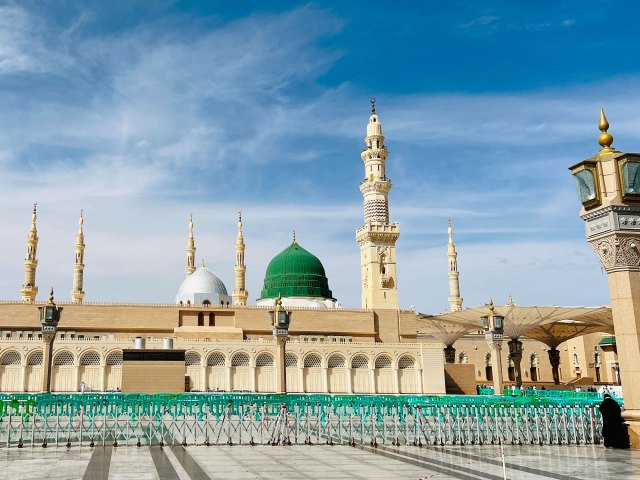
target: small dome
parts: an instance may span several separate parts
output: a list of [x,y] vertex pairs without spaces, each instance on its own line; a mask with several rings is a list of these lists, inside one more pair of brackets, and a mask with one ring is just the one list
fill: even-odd
[[208,269],[204,265],[185,278],[179,288],[176,298],[176,303],[202,304],[206,301],[215,305],[222,303],[227,303],[231,300],[228,295],[226,287],[222,281]]
[[332,293],[329,289],[328,282],[323,265],[318,258],[294,242],[279,254],[274,257],[269,264],[266,271],[263,289],[261,293],[261,299],[274,298],[280,296],[285,297],[307,297],[327,299],[333,299]]

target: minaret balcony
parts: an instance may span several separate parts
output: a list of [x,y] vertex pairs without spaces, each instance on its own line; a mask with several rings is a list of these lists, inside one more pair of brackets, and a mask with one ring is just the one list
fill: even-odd
[[364,194],[372,192],[385,194],[389,192],[392,187],[392,183],[387,177],[377,178],[374,177],[374,181],[364,178],[360,183],[359,190]]
[[367,160],[378,159],[386,160],[389,153],[386,147],[382,146],[377,148],[366,148],[362,151],[361,156],[362,160],[366,162]]

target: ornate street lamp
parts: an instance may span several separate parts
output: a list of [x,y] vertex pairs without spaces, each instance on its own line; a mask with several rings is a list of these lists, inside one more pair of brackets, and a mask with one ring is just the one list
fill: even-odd
[[501,354],[502,344],[504,337],[504,317],[495,313],[494,305],[491,299],[488,306],[489,308],[489,314],[485,316],[481,317],[483,324],[485,334],[485,338],[490,348],[491,352],[494,388],[494,395],[503,395],[503,385],[502,362]]
[[56,305],[54,301],[54,297],[53,288],[51,288],[48,305],[38,307],[43,341],[43,376],[42,391],[49,393],[51,389],[51,368],[53,348],[53,344],[63,308]]
[[291,312],[283,309],[280,293],[275,303],[275,310],[269,312],[270,321],[273,328],[273,335],[277,344],[277,369],[278,375],[276,389],[278,393],[286,393],[287,390],[286,385],[285,347],[289,334],[288,330],[291,318]]

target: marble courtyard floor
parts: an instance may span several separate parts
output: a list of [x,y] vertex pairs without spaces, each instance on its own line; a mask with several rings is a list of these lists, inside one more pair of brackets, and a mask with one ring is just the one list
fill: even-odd
[[[316,445],[312,446],[223,446],[116,447],[96,447],[0,449],[0,479],[38,479],[129,480],[288,479],[475,479],[503,480],[501,460],[497,446],[400,447],[380,446],[376,448]],[[505,446],[507,479],[640,479],[640,452],[612,450],[591,446]]]

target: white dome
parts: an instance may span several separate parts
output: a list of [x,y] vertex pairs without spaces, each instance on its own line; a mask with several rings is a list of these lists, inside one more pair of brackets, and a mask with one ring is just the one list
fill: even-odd
[[223,282],[209,270],[204,266],[199,268],[193,273],[185,278],[179,288],[176,298],[176,303],[202,304],[206,301],[214,305],[229,303],[231,299]]

